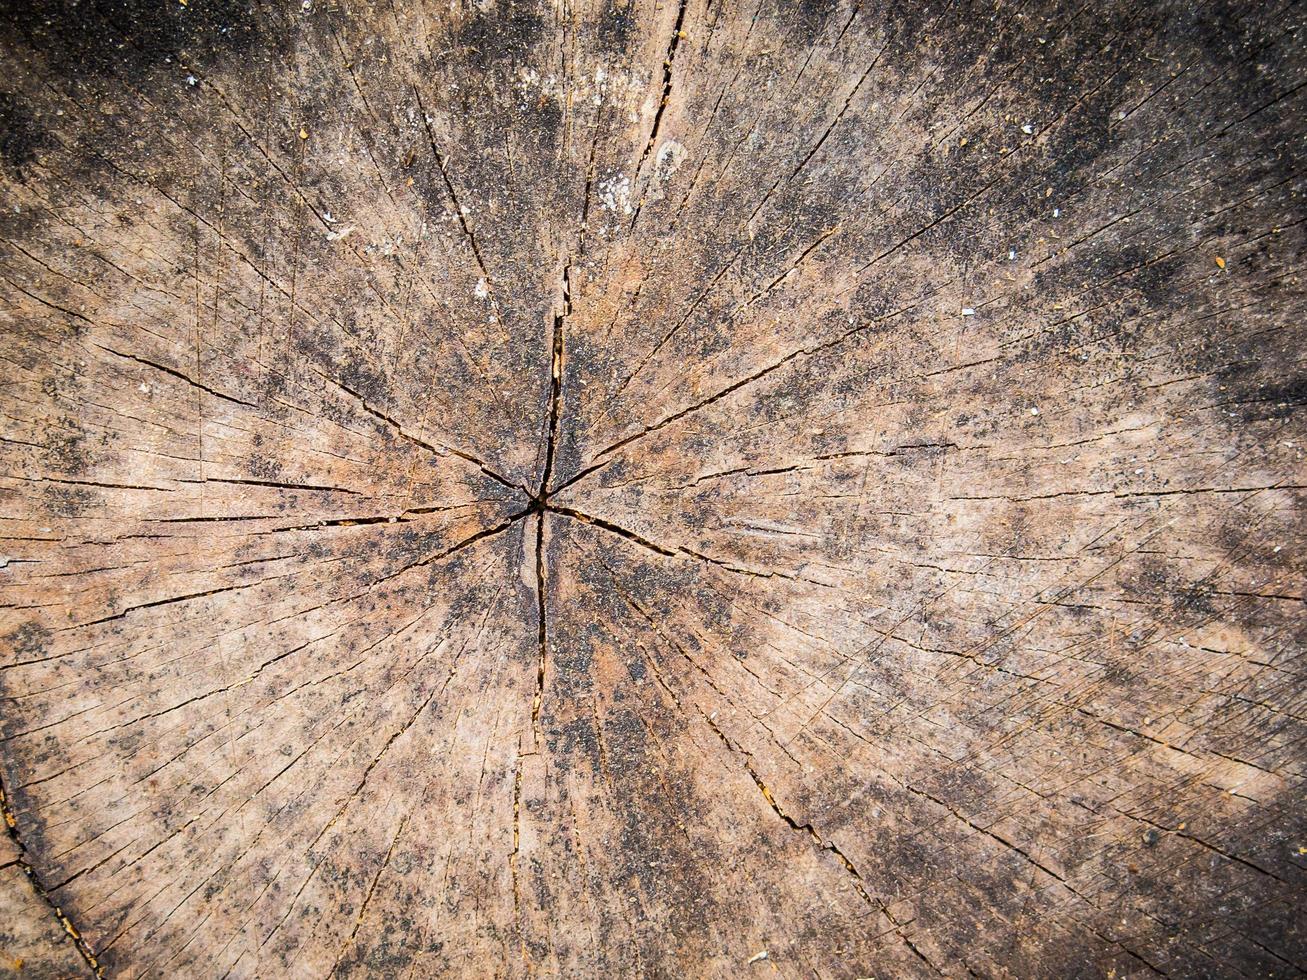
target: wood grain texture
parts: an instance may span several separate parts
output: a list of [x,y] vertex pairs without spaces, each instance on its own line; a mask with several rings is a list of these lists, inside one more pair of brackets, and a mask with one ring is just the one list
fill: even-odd
[[105,2],[5,4],[0,33],[0,359],[0,765],[9,838],[0,841],[0,975],[20,977],[822,976],[1181,977],[1301,976],[1307,969],[1307,665],[1304,660],[1304,83],[1301,3],[867,4],[856,0],[402,3]]

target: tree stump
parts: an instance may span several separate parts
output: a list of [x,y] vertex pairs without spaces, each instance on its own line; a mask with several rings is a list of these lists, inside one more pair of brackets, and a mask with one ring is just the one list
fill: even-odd
[[855,0],[395,3],[96,0],[12,5],[0,31],[4,365],[0,765],[10,837],[0,850],[0,973],[21,977],[629,976],[1291,976],[1307,970],[1304,620],[1304,11],[1298,4],[864,4]]

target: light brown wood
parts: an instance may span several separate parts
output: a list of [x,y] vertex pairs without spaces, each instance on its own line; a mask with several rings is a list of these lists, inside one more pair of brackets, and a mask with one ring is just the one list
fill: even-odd
[[682,0],[678,3],[132,3],[11,8],[0,32],[0,279],[4,418],[0,430],[0,770],[10,837],[0,854],[0,976],[617,976],[1294,976],[1306,970],[1303,621],[1304,81],[1301,4],[871,5],[843,0]]

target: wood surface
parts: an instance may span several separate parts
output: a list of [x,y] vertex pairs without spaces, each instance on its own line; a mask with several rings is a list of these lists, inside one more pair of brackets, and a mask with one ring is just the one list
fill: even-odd
[[1304,660],[1305,12],[1302,3],[780,0],[241,2],[230,0],[7,2],[0,18],[0,772],[9,840],[0,840],[0,975],[18,977],[1290,977],[1307,971],[1307,664]]

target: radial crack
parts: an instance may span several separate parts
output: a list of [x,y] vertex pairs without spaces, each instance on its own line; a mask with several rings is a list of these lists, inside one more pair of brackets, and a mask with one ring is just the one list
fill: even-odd
[[102,979],[105,974],[104,968],[98,962],[94,951],[63,910],[50,895],[33,866],[27,858],[28,851],[19,833],[17,820],[10,806],[10,799],[4,785],[3,776],[0,776],[0,815],[3,819],[7,832],[21,855],[15,862],[22,870],[36,893],[47,906],[70,938],[79,955],[86,963],[92,975]]
[[883,910],[883,904],[871,896],[866,887],[865,881],[853,863],[833,841],[822,837],[811,823],[800,823],[780,806],[769,789],[748,760],[749,753],[741,747],[733,744],[710,717],[705,715],[704,719],[732,755],[741,755],[744,767],[771,809],[793,830],[806,833],[817,843],[820,849],[830,851],[839,861],[851,877],[853,886],[863,900],[874,907]]
[[466,218],[466,211],[460,203],[452,182],[448,176],[446,159],[439,149],[431,125],[431,120],[426,112],[419,90],[414,85],[413,92],[433,156],[447,192],[451,199],[458,222],[467,239],[477,265],[483,277],[490,283],[491,278],[488,272],[475,236]]
[[[656,143],[663,115],[671,94],[673,67],[679,42],[683,34],[683,27],[688,0],[680,0],[677,14],[663,66],[663,82],[661,95],[649,136],[636,169],[637,181]],[[635,206],[629,227],[633,229],[638,219],[643,201],[643,197]]]
[[532,728],[537,751],[540,744],[539,718],[543,697],[547,660],[548,639],[546,590],[547,572],[544,551],[544,509],[536,513],[537,520],[535,561],[537,586],[539,655],[537,669],[536,688],[532,704]]

